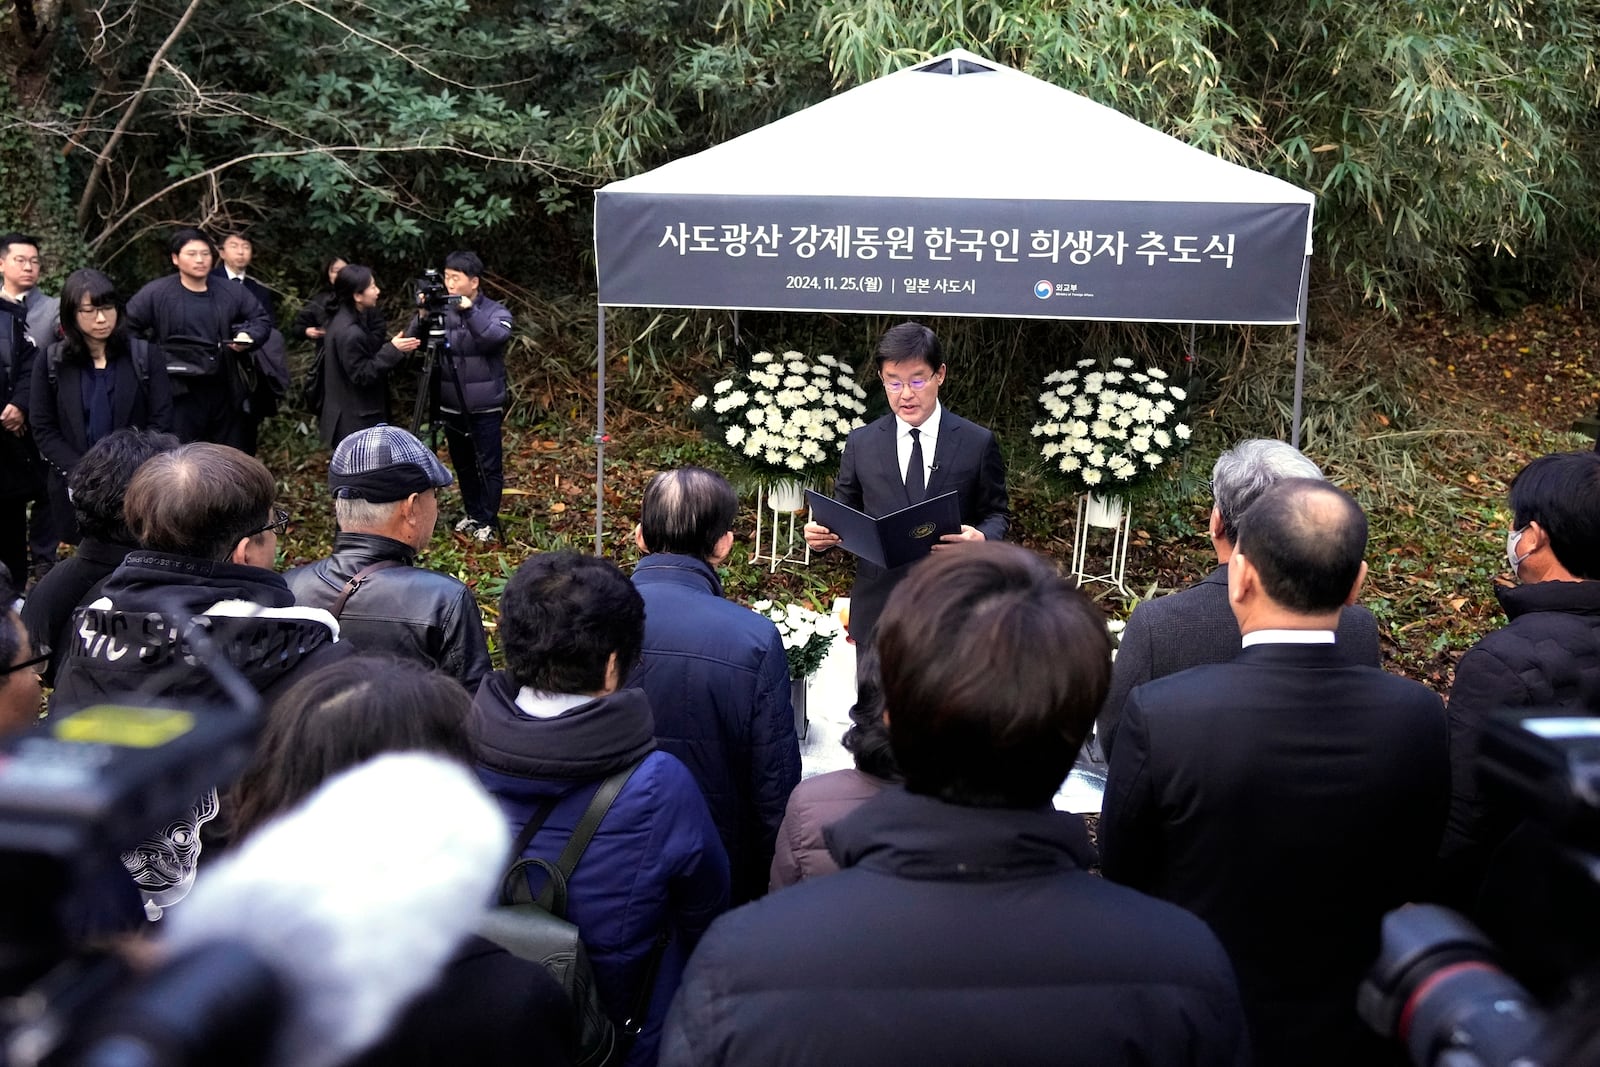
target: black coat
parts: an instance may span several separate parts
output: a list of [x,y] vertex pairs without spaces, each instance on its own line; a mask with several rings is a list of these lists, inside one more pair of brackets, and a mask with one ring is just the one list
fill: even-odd
[[327,334],[323,341],[325,394],[319,421],[322,442],[334,448],[345,436],[390,420],[390,407],[388,371],[405,359],[405,353],[373,333],[368,318],[347,307],[341,307],[327,326]]
[[740,1065],[969,1065],[1242,1064],[1249,1061],[1237,991],[1226,956],[1204,924],[1178,909],[1106,882],[1084,871],[1092,853],[1081,818],[1058,812],[963,808],[891,787],[844,818],[827,832],[830,851],[846,869],[777,892],[721,917],[700,944],[667,1019],[661,1067]]
[[[1222,564],[1195,585],[1177,593],[1143,601],[1134,608],[1119,643],[1110,687],[1097,720],[1097,738],[1108,758],[1127,697],[1134,688],[1149,681],[1198,666],[1229,661],[1240,653],[1242,636],[1227,597],[1228,565]],[[1343,608],[1336,634],[1337,648],[1351,665],[1382,666],[1376,621],[1369,610],[1355,605]]]
[[[36,445],[50,468],[49,487],[52,508],[62,521],[63,532],[75,534],[75,524],[65,522],[74,514],[66,491],[66,478],[90,447],[81,390],[87,367],[59,359],[59,349],[52,350],[57,357],[55,382],[50,379],[51,352],[36,358],[32,373],[30,418]],[[111,431],[131,427],[169,432],[173,429],[171,390],[163,354],[157,346],[148,345],[145,359],[147,379],[142,378],[134,358],[129,353],[109,357],[107,365],[113,372]]]
[[[22,307],[0,298],[0,409],[13,404],[26,415],[30,407],[31,378],[37,350],[27,331]],[[37,451],[27,430],[19,435],[0,428],[0,501],[17,502],[37,497],[42,485]],[[12,577],[19,585],[26,580],[26,572]]]
[[472,936],[457,951],[433,987],[409,1004],[381,1042],[350,1062],[352,1067],[446,1067],[453,1064],[471,1064],[478,1067],[563,1067],[571,1062],[575,1013],[563,989],[541,964],[518,959],[482,937]]
[[45,685],[56,685],[56,674],[70,644],[75,609],[97,597],[104,582],[122,562],[134,546],[106,541],[90,536],[83,539],[72,556],[53,567],[28,594],[21,612],[22,619],[36,648],[49,647],[50,657],[44,677]]
[[1444,888],[1452,904],[1469,905],[1490,854],[1512,828],[1513,816],[1486,803],[1477,787],[1476,761],[1484,724],[1490,713],[1500,708],[1560,707],[1569,709],[1592,705],[1600,695],[1600,581],[1563,582],[1551,581],[1494,590],[1509,619],[1507,626],[1486,635],[1462,656],[1456,667],[1448,705],[1452,783],[1450,815],[1442,851],[1446,861]]
[[448,673],[473,693],[491,666],[478,605],[470,589],[449,575],[414,566],[415,551],[401,542],[375,534],[341,532],[336,535],[331,558],[290,570],[284,577],[298,605],[329,610],[349,580],[362,569],[380,560],[396,560],[402,565],[371,573],[348,601],[340,617],[341,635],[358,651],[390,653]]
[[[931,460],[936,466],[925,486],[925,500],[956,490],[962,523],[979,529],[988,540],[1002,540],[1009,526],[1009,508],[1004,465],[995,437],[989,430],[955,415],[946,408],[941,410],[938,438]],[[881,517],[911,505],[899,467],[896,441],[897,421],[892,413],[851,432],[846,441],[833,498],[872,517]],[[850,608],[850,632],[860,647],[868,644],[891,590],[910,571],[910,566],[887,570],[858,558]]]
[[[180,623],[202,613],[211,618],[214,643],[266,702],[304,675],[351,652],[338,644],[331,617],[324,611],[298,608],[280,574],[262,568],[140,550],[130,552],[101,588],[101,597],[78,611],[50,705],[53,712],[71,712],[101,701],[123,699],[136,690],[146,698],[198,703],[223,699],[221,686],[208,671],[193,669],[170,670],[190,653],[178,635],[148,621],[153,612]],[[278,609],[269,616],[256,616],[258,609]]]
[[1230,663],[1195,668],[1142,685],[1129,698],[1108,776],[1099,840],[1106,877],[1185,907],[1207,921],[1231,955],[1250,1022],[1257,1062],[1265,1066],[1385,1064],[1385,1049],[1354,1013],[1358,981],[1377,954],[1382,915],[1421,894],[1443,826],[1449,791],[1445,718],[1439,697],[1419,684],[1369,667],[1349,665],[1332,645],[1267,644],[1246,648]]

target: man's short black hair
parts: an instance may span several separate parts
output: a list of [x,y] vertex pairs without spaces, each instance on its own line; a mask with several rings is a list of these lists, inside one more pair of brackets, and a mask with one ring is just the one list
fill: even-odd
[[193,227],[183,227],[176,230],[169,239],[168,248],[169,255],[175,256],[179,254],[185,245],[194,241],[200,241],[206,244],[213,257],[218,253],[215,243],[200,229]]
[[112,542],[132,544],[135,539],[126,524],[123,513],[124,497],[134,475],[146,460],[156,455],[176,449],[180,443],[174,435],[157,431],[133,428],[124,428],[110,433],[92,445],[66,479],[78,525],[84,535]]
[[1362,509],[1349,494],[1319,479],[1292,478],[1282,480],[1264,490],[1239,519],[1239,535],[1236,547],[1257,571],[1265,593],[1275,604],[1298,614],[1322,614],[1343,607],[1360,573],[1368,537],[1368,524]]
[[1021,547],[1000,542],[958,544],[919,563],[892,593],[877,628],[876,645],[893,754],[909,791],[972,807],[1032,808],[1048,805],[1069,773],[1109,686],[1112,649],[1103,614],[1046,560]]
[[875,351],[875,360],[879,370],[887,363],[921,359],[926,361],[931,369],[937,372],[944,363],[940,341],[931,329],[919,323],[909,321],[893,327],[884,333]]
[[515,683],[546,694],[594,694],[605,688],[607,661],[616,653],[618,677],[626,679],[638,662],[644,634],[644,601],[633,585],[613,563],[600,558],[569,551],[537,554],[522,564],[508,582],[502,595],[499,631],[507,667]]
[[0,237],[0,257],[8,254],[12,245],[17,244],[30,245],[37,250],[41,247],[39,239],[34,236],[17,232],[9,232]]
[[475,252],[468,250],[458,250],[447,255],[444,261],[444,269],[458,271],[471,278],[480,278],[485,268],[482,260]]
[[1509,494],[1515,530],[1537,521],[1548,537],[1551,549],[1559,563],[1576,578],[1587,580],[1600,579],[1600,453],[1585,451],[1552,454],[1534,459],[1514,479]]
[[737,510],[737,497],[731,485],[719,474],[704,468],[690,466],[658,473],[649,481],[643,496],[640,527],[646,551],[689,555],[703,560],[712,558],[719,540],[731,530]]

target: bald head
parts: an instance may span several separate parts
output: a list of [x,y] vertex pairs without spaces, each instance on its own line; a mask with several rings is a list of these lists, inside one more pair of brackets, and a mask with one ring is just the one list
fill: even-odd
[[1319,479],[1292,478],[1281,480],[1264,491],[1239,518],[1237,549],[1254,568],[1266,597],[1283,609],[1296,614],[1315,615],[1338,610],[1349,598],[1361,574],[1368,533],[1366,517],[1357,503],[1345,492]]
[[709,560],[721,554],[720,542],[730,531],[737,511],[737,497],[729,483],[718,473],[699,467],[685,467],[657,474],[647,486],[643,499],[640,526],[640,540],[645,551],[679,554]]

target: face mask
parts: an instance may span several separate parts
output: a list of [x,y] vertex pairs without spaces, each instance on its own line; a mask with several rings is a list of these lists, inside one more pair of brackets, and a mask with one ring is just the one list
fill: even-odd
[[1512,573],[1515,576],[1522,562],[1526,560],[1531,553],[1519,557],[1516,553],[1516,548],[1526,528],[1513,530],[1508,532],[1506,544],[1507,559]]

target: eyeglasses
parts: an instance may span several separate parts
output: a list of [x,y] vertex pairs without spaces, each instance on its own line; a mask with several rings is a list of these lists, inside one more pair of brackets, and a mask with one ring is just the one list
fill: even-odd
[[21,266],[29,266],[37,268],[41,265],[41,261],[39,257],[28,257],[21,255],[13,255],[7,258],[12,262]]
[[914,391],[921,392],[933,379],[929,378],[914,378],[905,383],[895,380],[884,380],[884,386],[890,394],[898,394],[908,385]]
[[245,533],[244,537],[253,537],[270,531],[281,536],[285,531],[291,517],[289,512],[283,508],[273,507],[274,521]]
[[76,310],[79,315],[91,318],[97,318],[101,316],[109,317],[115,315],[117,310],[115,304],[107,304],[103,305],[96,305],[80,306]]
[[50,658],[50,649],[46,647],[33,657],[18,663],[0,669],[0,675],[9,675],[17,671],[27,669],[38,675],[43,675]]

